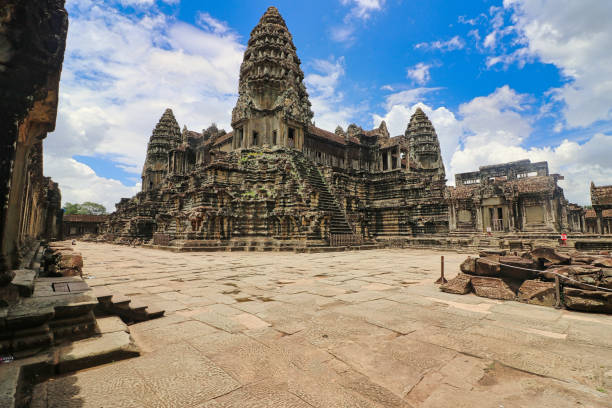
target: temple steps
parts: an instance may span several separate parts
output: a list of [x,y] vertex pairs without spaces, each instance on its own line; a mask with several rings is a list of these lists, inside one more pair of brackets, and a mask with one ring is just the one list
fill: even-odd
[[302,179],[307,182],[318,195],[318,208],[323,211],[331,214],[329,229],[331,234],[353,234],[353,230],[350,225],[343,211],[329,190],[328,186],[315,164],[311,161],[305,158],[302,153],[296,152],[293,154],[295,166]]
[[1,309],[0,324],[3,329],[0,335],[0,353],[4,354],[9,353],[18,359],[27,357],[37,353],[41,350],[68,341],[75,341],[95,334],[96,322],[93,310],[98,302],[87,285],[78,277],[62,277],[60,278],[34,278],[33,283],[33,289],[30,297],[22,297],[19,303]]
[[54,346],[36,354],[25,358],[19,359],[7,364],[0,364],[0,407],[13,408],[29,407],[36,397],[34,390],[37,384],[41,383],[52,377],[90,368],[128,358],[139,356],[140,352],[129,333],[129,329],[117,316],[98,319],[95,333],[91,337],[84,339]]
[[132,300],[125,296],[112,294],[105,286],[99,286],[92,288],[98,302],[95,309],[96,316],[105,316],[114,315],[118,316],[125,322],[129,323],[140,322],[162,317],[164,314],[164,310],[159,309],[145,305],[136,302],[132,303]]

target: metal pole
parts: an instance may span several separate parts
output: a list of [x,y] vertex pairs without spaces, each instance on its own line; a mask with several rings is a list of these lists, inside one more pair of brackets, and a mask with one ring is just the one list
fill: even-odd
[[444,257],[442,254],[441,259],[441,275],[439,279],[434,283],[438,284],[443,284],[448,282],[444,276]]

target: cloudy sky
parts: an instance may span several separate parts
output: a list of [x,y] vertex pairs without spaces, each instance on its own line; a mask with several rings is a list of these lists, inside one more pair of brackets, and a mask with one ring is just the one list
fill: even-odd
[[590,205],[589,183],[612,184],[612,24],[612,2],[599,0],[490,0],[462,2],[438,0],[415,2],[407,0],[222,0],[66,0],[71,22],[62,77],[57,128],[45,141],[45,173],[60,183],[64,202],[98,201],[112,211],[119,198],[133,196],[140,188],[140,175],[149,135],[165,108],[172,107],[181,127],[199,131],[214,122],[230,131],[230,114],[237,97],[239,67],[250,32],[268,6],[276,5],[288,24],[301,58],[317,126],[330,130],[353,123],[371,130],[384,119],[393,135],[402,135],[415,108],[420,105],[433,122],[441,142],[449,184],[454,184],[454,173],[477,170],[478,166],[528,158],[533,161],[548,160],[551,171],[565,175],[561,183],[569,201]]

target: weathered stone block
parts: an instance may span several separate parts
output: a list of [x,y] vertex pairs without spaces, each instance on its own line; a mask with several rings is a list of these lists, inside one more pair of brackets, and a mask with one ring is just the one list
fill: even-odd
[[595,266],[601,267],[612,268],[612,258],[608,257],[600,257],[595,259],[592,263]]
[[552,265],[566,265],[571,263],[571,257],[567,255],[559,253],[552,248],[548,247],[539,247],[531,251],[530,255],[533,260],[537,262],[541,259],[543,260],[545,265],[547,264]]
[[516,291],[512,288],[516,285],[508,279],[491,277],[475,276],[471,279],[472,286],[476,295],[493,299],[510,300],[514,300],[516,297]]
[[474,274],[481,276],[499,276],[500,272],[499,257],[490,256],[485,258],[478,258],[476,261]]
[[468,274],[473,274],[475,273],[476,263],[476,258],[470,257],[469,257],[461,263],[460,268],[461,272]]
[[565,287],[563,292],[565,305],[570,309],[588,312],[605,313],[612,313],[612,292],[596,291],[591,291],[580,289]]
[[444,292],[463,295],[468,293],[472,291],[471,280],[472,276],[460,272],[457,276],[439,287]]
[[555,306],[556,303],[555,286],[554,282],[548,282],[536,280],[525,280],[519,289],[518,296],[518,300],[527,303],[546,306]]
[[612,268],[602,268],[602,273],[601,277],[600,286],[607,288],[612,289]]
[[517,256],[507,256],[505,257],[500,257],[499,261],[501,265],[500,268],[500,275],[504,277],[523,280],[527,279],[531,279],[537,276],[537,272],[535,270],[535,264],[533,260],[519,257]]
[[594,288],[580,284],[599,286],[602,276],[602,269],[591,265],[569,265],[549,269],[549,270],[543,272],[539,275],[549,280],[555,280],[555,273],[557,273],[572,280],[562,280],[565,286],[577,287],[588,290],[592,290]]
[[81,254],[75,253],[70,254],[64,253],[60,260],[59,265],[61,269],[78,269],[80,270],[83,266],[83,260]]

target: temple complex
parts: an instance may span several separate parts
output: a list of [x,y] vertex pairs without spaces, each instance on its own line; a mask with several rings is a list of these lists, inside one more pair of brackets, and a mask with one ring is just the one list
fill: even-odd
[[166,110],[151,135],[142,176],[142,191],[131,199],[122,199],[109,219],[107,233],[113,238],[137,238],[163,244],[172,241],[201,241],[265,239],[278,245],[290,240],[293,245],[338,245],[363,243],[378,237],[448,232],[447,207],[444,202],[445,174],[438,138],[431,122],[420,108],[416,110],[403,135],[391,137],[383,121],[377,129],[367,130],[352,124],[345,130],[339,127],[333,133],[316,127],[296,49],[286,25],[276,8],[270,7],[252,32],[240,71],[239,96],[231,117],[232,131],[228,133],[213,125],[200,133],[184,128],[182,132],[171,110]]
[[[479,171],[456,174],[455,179],[456,186],[448,188],[447,197],[449,204],[449,226],[451,231],[508,232],[559,232],[568,230],[567,202],[564,197],[563,191],[556,183],[564,178],[557,174],[549,174],[547,162],[531,163],[528,159],[515,162],[480,167]],[[571,227],[579,226],[575,220]]]
[[591,190],[591,199],[593,210],[592,210],[594,217],[593,216],[594,221],[592,226],[595,233],[602,234],[612,234],[612,185],[596,187],[594,183],[591,183],[590,192]]
[[528,160],[479,167],[478,171],[456,174],[454,187],[448,187],[437,134],[430,120],[419,107],[412,116],[403,135],[390,135],[384,120],[376,129],[365,130],[353,123],[345,129],[339,126],[332,132],[316,127],[297,52],[286,24],[276,8],[270,6],[252,31],[240,70],[238,98],[231,117],[231,131],[227,132],[213,125],[199,132],[180,127],[171,109],[163,113],[150,138],[142,174],[142,191],[132,198],[123,198],[105,225],[105,239],[117,242],[141,241],[155,246],[181,248],[187,250],[244,249],[254,245],[272,248],[365,246],[376,243],[397,242],[447,246],[458,244],[478,247],[484,245],[495,246],[502,243],[477,238],[483,234],[504,239],[523,239],[528,236],[557,240],[560,233],[610,234],[611,211],[610,187],[592,187],[594,209],[588,211],[567,201],[558,182],[564,176],[549,173],[547,162],[532,163]]

